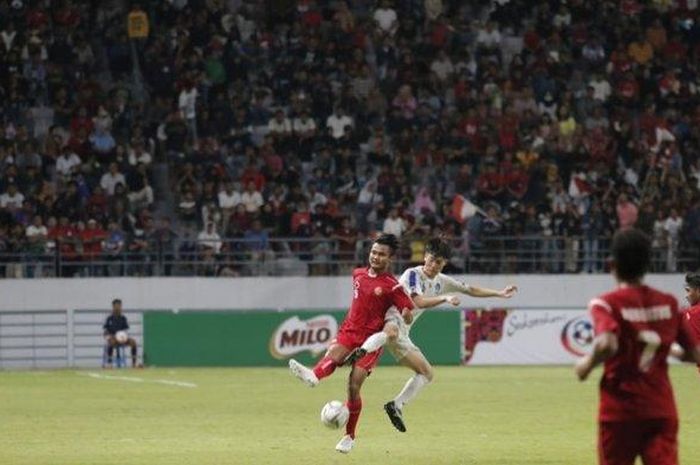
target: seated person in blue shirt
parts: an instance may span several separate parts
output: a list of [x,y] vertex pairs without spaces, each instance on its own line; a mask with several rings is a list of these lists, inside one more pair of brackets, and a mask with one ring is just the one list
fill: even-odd
[[133,338],[129,337],[127,331],[129,327],[127,319],[122,313],[122,303],[121,299],[114,299],[112,303],[112,313],[108,316],[104,325],[104,335],[108,346],[107,359],[107,367],[111,369],[114,349],[118,345],[127,345],[131,348],[132,366],[137,367],[137,343]]

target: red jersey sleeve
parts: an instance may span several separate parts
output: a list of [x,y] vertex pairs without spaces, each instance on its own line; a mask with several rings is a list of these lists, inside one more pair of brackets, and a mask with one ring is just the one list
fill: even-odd
[[686,352],[690,350],[696,346],[700,345],[700,312],[690,309],[682,315],[677,338],[677,342],[681,345]]
[[401,312],[405,309],[413,309],[415,305],[410,297],[409,297],[404,288],[400,283],[396,283],[393,287],[390,295],[390,299],[393,305]]
[[596,334],[600,334],[605,332],[609,332],[619,334],[619,324],[616,318],[615,318],[612,306],[607,302],[600,298],[593,298],[590,302],[588,307],[593,321]]

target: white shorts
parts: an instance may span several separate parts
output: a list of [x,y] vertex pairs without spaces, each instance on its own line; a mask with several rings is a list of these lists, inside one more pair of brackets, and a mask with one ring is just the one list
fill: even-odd
[[405,357],[409,352],[414,351],[420,352],[420,349],[414,344],[410,338],[410,326],[405,323],[402,317],[396,309],[392,308],[386,313],[385,323],[391,322],[397,325],[399,329],[399,333],[396,342],[387,342],[386,348],[398,362]]

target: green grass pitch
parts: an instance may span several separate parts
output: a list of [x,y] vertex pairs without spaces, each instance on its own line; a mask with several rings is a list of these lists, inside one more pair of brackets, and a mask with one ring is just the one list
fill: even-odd
[[[579,384],[568,367],[512,367],[494,368],[436,367],[436,380],[405,411],[408,433],[397,433],[385,417],[381,406],[400,389],[411,372],[399,367],[379,367],[364,386],[364,407],[355,448],[348,457],[333,451],[341,432],[323,428],[319,420],[320,407],[328,400],[344,398],[347,369],[341,369],[317,388],[308,389],[282,369],[150,369],[145,370],[0,372],[0,465],[80,465],[84,464],[177,465],[269,464],[274,465],[387,464],[454,465],[479,464],[590,465],[595,463],[595,415],[599,369],[589,383]],[[700,464],[700,378],[693,366],[673,367],[672,373],[681,419],[681,464]],[[167,384],[172,381],[192,384]]]

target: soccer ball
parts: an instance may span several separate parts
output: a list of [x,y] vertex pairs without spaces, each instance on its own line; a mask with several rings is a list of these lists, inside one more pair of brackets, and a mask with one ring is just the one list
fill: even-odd
[[346,424],[349,418],[349,411],[345,404],[337,400],[333,400],[324,405],[321,411],[321,420],[323,424],[329,428],[334,429],[340,428]]
[[115,334],[115,338],[118,343],[122,344],[126,343],[128,339],[128,335],[127,332],[122,330],[123,331],[117,331]]
[[580,345],[584,347],[589,345],[593,342],[594,336],[594,331],[592,323],[588,321],[584,320],[575,323],[573,330],[573,337],[576,342]]

